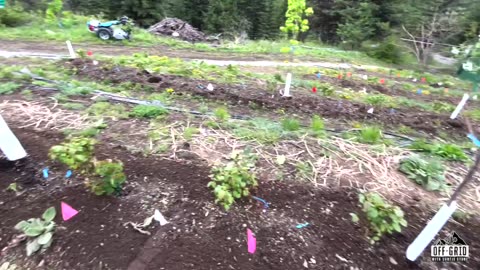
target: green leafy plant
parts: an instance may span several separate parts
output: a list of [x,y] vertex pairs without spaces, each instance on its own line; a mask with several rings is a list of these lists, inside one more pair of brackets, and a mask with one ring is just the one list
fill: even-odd
[[168,110],[164,108],[160,107],[144,105],[138,105],[134,107],[132,113],[131,111],[131,116],[135,117],[144,118],[154,118],[168,113]]
[[41,250],[42,252],[46,250],[52,243],[56,225],[53,220],[56,215],[56,211],[54,207],[50,207],[43,213],[42,218],[31,218],[26,221],[25,220],[21,221],[15,225],[15,229],[23,232],[29,239],[26,246],[27,256],[29,256],[38,251]]
[[441,162],[433,159],[429,160],[423,159],[417,155],[413,155],[409,157],[402,160],[401,159],[399,171],[403,173],[410,179],[414,181],[418,184],[423,186],[426,190],[430,191],[445,190],[447,186],[445,182],[444,172],[444,168]]
[[365,193],[359,194],[359,201],[363,211],[366,215],[367,219],[374,234],[371,240],[372,244],[381,239],[386,233],[391,234],[395,232],[401,232],[403,227],[407,227],[407,222],[404,217],[404,213],[400,207],[392,205],[385,201],[383,199],[378,193]]
[[239,152],[233,152],[228,163],[224,165],[215,166],[212,170],[212,181],[208,183],[208,187],[213,189],[213,192],[215,196],[215,203],[220,203],[228,211],[236,199],[239,199],[250,195],[250,189],[255,187],[258,185],[254,171],[255,167],[256,156],[255,156],[245,151],[243,153]]
[[75,170],[78,169],[86,169],[91,164],[92,156],[93,158],[94,145],[96,141],[90,138],[78,137],[74,137],[64,143],[52,147],[49,152],[49,156],[52,160],[56,160],[66,165],[70,168]]
[[392,99],[385,95],[379,94],[377,95],[369,95],[365,96],[365,102],[370,105],[378,107],[386,107],[392,104]]
[[300,129],[300,122],[296,119],[290,118],[286,118],[281,121],[282,127],[285,131],[296,131]]
[[438,145],[437,145],[433,148],[432,153],[437,156],[453,161],[465,161],[469,160],[469,158],[462,149],[462,148],[456,145],[452,144],[440,144]]
[[319,83],[318,90],[325,96],[331,96],[335,93],[335,89],[332,85],[325,83],[321,83],[320,85]]
[[99,161],[94,163],[95,168],[94,169],[95,173],[100,179],[91,180],[89,184],[93,192],[97,195],[110,195],[116,192],[120,192],[122,185],[126,180],[126,177],[123,171],[123,164],[119,162],[113,162],[110,160],[105,161]]
[[9,82],[5,83],[1,83],[0,86],[0,95],[3,94],[11,94],[16,90],[21,87],[21,85],[13,82]]
[[455,107],[450,104],[443,102],[434,102],[433,106],[433,110],[436,112],[440,113],[444,112],[449,113],[453,112],[455,109]]
[[381,129],[377,127],[363,127],[360,131],[358,137],[357,135],[357,140],[362,143],[373,144],[378,144],[383,142],[383,135]]

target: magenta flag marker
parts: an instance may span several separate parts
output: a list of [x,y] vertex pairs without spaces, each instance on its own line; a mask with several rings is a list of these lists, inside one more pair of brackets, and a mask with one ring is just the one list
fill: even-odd
[[74,209],[69,205],[63,202],[61,202],[61,206],[62,216],[64,221],[67,221],[73,217],[78,214],[78,211]]
[[249,253],[254,254],[256,250],[256,239],[253,233],[250,229],[247,229],[247,239],[248,251]]

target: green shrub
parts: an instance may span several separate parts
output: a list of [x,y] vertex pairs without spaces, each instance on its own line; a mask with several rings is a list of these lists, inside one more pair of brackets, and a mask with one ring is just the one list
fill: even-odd
[[56,226],[55,222],[53,220],[56,215],[56,211],[54,207],[50,207],[43,213],[42,218],[31,218],[27,221],[23,220],[16,224],[14,228],[17,230],[21,231],[27,236],[29,240],[26,247],[27,257],[40,250],[45,251],[51,245]]
[[95,140],[89,138],[77,137],[78,138],[73,138],[62,144],[51,147],[49,152],[49,156],[52,160],[56,160],[66,165],[70,168],[74,170],[79,169],[85,169],[89,166],[93,156]]
[[126,180],[126,177],[123,171],[123,164],[119,162],[103,161],[99,161],[94,163],[95,169],[95,173],[100,179],[91,180],[89,184],[93,192],[97,195],[110,195],[116,192],[120,192],[122,185]]
[[381,237],[387,233],[391,234],[395,232],[401,232],[403,227],[407,227],[407,222],[404,217],[404,213],[400,207],[392,205],[384,201],[380,195],[376,193],[364,193],[359,195],[359,201],[363,212],[365,213],[370,226],[374,233],[374,235],[371,239],[372,244],[381,239]]
[[250,189],[255,187],[258,185],[254,171],[256,158],[254,155],[246,152],[241,153],[239,152],[233,152],[229,163],[225,165],[215,166],[212,170],[212,181],[208,183],[208,187],[213,189],[213,192],[215,196],[215,203],[221,203],[225,210],[229,210],[236,199],[239,199],[250,195]]
[[391,106],[392,102],[392,101],[391,97],[381,94],[377,94],[379,95],[366,95],[364,100],[367,104],[378,107],[386,107]]
[[17,6],[12,6],[14,7],[3,8],[5,9],[0,9],[0,26],[15,27],[21,26],[33,21],[33,16],[30,14],[24,11],[21,7]]
[[394,37],[390,37],[381,42],[376,44],[369,42],[365,42],[362,44],[362,48],[368,56],[382,61],[386,63],[395,64],[400,64],[403,62],[402,55],[402,51],[398,45],[399,41]]
[[131,116],[135,117],[144,118],[154,118],[168,113],[168,110],[164,108],[160,107],[144,105],[138,105],[133,108],[133,109],[131,113]]
[[281,121],[282,127],[285,131],[296,131],[300,129],[300,122],[296,119],[290,118],[286,118]]
[[399,170],[403,173],[410,179],[414,181],[418,184],[422,186],[429,191],[440,191],[445,190],[447,186],[445,181],[444,172],[444,168],[441,162],[433,159],[429,160],[423,159],[417,155],[413,155],[409,157],[404,159],[400,162],[400,166]]

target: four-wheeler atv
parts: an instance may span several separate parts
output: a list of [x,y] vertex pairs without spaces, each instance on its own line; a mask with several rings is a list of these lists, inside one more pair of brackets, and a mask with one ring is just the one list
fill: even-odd
[[[96,33],[99,38],[103,40],[108,40],[112,38],[119,40],[125,39],[130,40],[131,36],[131,23],[128,17],[124,16],[119,20],[106,22],[101,22],[94,20],[87,22],[87,26],[89,31],[93,33]],[[119,25],[125,28],[119,27],[113,27]]]

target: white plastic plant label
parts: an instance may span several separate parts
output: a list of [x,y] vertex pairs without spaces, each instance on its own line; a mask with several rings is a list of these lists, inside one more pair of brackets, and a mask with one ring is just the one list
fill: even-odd
[[13,161],[21,159],[27,156],[27,154],[23,147],[17,138],[10,129],[7,124],[4,120],[0,114],[0,150],[4,153],[8,160]]
[[291,97],[290,93],[290,89],[292,80],[292,75],[291,73],[287,73],[285,88],[283,96],[286,97]]

